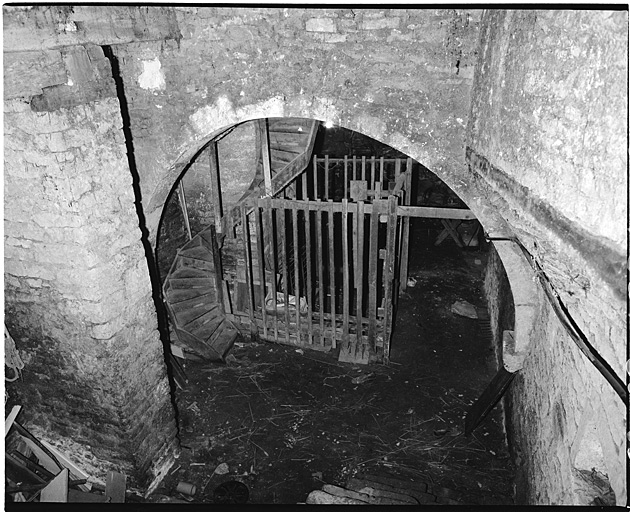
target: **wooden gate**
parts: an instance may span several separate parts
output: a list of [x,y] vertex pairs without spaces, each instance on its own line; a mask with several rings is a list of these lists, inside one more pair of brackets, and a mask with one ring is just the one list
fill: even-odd
[[249,326],[251,333],[266,340],[324,350],[338,348],[358,362],[387,361],[393,314],[394,276],[396,266],[397,214],[398,197],[391,194],[387,200],[376,200],[369,204],[362,201],[351,202],[344,198],[341,202],[262,198],[252,206],[242,206],[242,236],[245,265],[245,278],[248,300],[244,311],[234,311],[234,320]]

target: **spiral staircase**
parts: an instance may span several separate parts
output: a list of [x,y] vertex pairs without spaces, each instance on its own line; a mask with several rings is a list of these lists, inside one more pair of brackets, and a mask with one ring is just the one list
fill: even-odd
[[[224,302],[223,265],[236,266],[236,261],[224,261],[215,236],[213,224],[197,234],[179,250],[163,283],[163,297],[169,316],[176,344],[207,360],[224,360],[240,332],[227,317]],[[297,175],[306,168],[310,160],[319,123],[313,120],[289,118],[271,118],[266,120],[268,133],[271,180],[271,195],[275,196],[287,188]],[[250,186],[240,199],[239,204],[250,197],[260,197],[265,191],[262,150],[257,160],[255,176]],[[228,232],[240,222],[240,210],[237,205],[226,217],[224,232]]]

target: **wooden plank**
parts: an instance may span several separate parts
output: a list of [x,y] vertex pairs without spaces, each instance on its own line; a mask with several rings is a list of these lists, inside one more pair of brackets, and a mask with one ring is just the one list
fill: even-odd
[[222,312],[225,313],[223,279],[223,273],[216,233],[215,226],[211,225],[210,228],[211,250],[213,255],[214,272],[215,276],[216,300]]
[[258,262],[259,278],[261,294],[261,312],[263,320],[263,333],[266,338],[268,329],[267,322],[267,317],[265,303],[265,299],[267,291],[266,281],[264,246],[265,244],[263,234],[261,219],[261,208],[255,207],[253,214],[255,217]]
[[[332,345],[333,349],[337,347],[336,332],[336,289],[335,276],[336,262],[335,260],[334,213],[331,207],[328,211],[328,242],[329,248],[328,252],[329,258],[330,291],[331,301],[332,329]],[[332,206],[332,201],[328,200],[328,205]]]
[[441,219],[441,222],[445,228],[440,234],[436,240],[434,244],[435,246],[439,245],[450,235],[458,246],[459,247],[463,248],[464,246],[463,242],[459,234],[456,230],[457,226],[454,222],[449,219]]
[[[322,333],[320,339],[322,346],[324,343],[323,335],[324,331],[324,319],[323,315],[325,311],[325,297],[323,265],[323,259],[324,249],[322,223],[322,210],[318,208],[316,211],[316,228],[317,234],[316,239],[317,249],[316,247],[317,266],[319,289],[319,301],[320,323],[320,333]],[[320,199],[317,199],[318,207],[321,203]]]
[[302,187],[302,200],[307,202],[308,198],[308,176],[307,172],[303,172],[300,176],[300,179]]
[[[277,277],[276,254],[276,244],[274,240],[274,233],[276,232],[274,228],[274,213],[271,207],[271,199],[267,197],[264,201],[264,213],[263,221],[266,221],[264,228],[269,237],[270,243],[269,247],[270,251],[271,273],[272,277],[271,282],[271,291],[274,316],[274,340],[278,342],[277,299],[277,290],[276,281]],[[266,309],[266,304],[263,305]]]
[[300,266],[299,243],[298,220],[298,211],[294,202],[293,202],[291,206],[293,233],[294,277],[294,288],[297,335],[298,344],[302,344],[301,333],[300,329],[301,325],[300,302],[301,296],[299,282],[299,270]]
[[305,215],[305,235],[306,255],[307,273],[306,277],[308,310],[307,312],[308,328],[308,340],[309,344],[313,345],[313,334],[312,315],[313,303],[312,274],[311,235],[311,214],[310,209],[307,208],[304,213]]
[[[363,267],[364,263],[363,259],[364,253],[364,204],[362,201],[358,203],[358,210],[356,215],[355,213],[357,228],[357,243],[352,251],[357,254],[356,261],[355,279],[356,299],[356,311],[355,315],[357,318],[359,323],[362,324],[363,310]],[[361,329],[357,329],[357,342],[362,345],[363,342]]]
[[[251,240],[249,230],[249,224],[247,216],[247,208],[244,206],[241,207],[242,229],[242,236],[244,247],[244,253],[246,277],[246,281],[248,305],[248,312],[253,324],[254,312],[254,294],[252,282],[252,270],[251,247]],[[256,338],[258,333],[255,327],[251,331],[252,337]]]
[[[406,215],[403,219],[402,245],[400,253],[400,258],[401,262],[400,269],[401,291],[405,291],[407,286],[408,278],[409,247],[410,225],[410,218]],[[406,205],[410,204],[411,198],[412,162],[411,158],[407,158],[405,196],[404,195]]]
[[187,207],[186,199],[185,197],[183,180],[180,180],[177,188],[177,192],[184,223],[188,237],[189,242],[193,238],[191,230],[189,217]]
[[389,344],[392,328],[393,315],[392,306],[392,296],[393,282],[395,277],[394,273],[395,255],[396,229],[397,216],[396,215],[396,207],[398,199],[395,195],[388,198],[388,206],[387,213],[388,217],[387,226],[386,253],[386,257],[383,271],[384,291],[384,302],[385,313],[383,343],[383,357],[386,364],[389,360]]
[[222,233],[222,223],[223,213],[222,198],[220,180],[217,145],[216,141],[212,141],[209,145],[209,157],[210,179],[210,184],[212,204],[212,208],[214,216],[214,221],[217,233]]
[[347,345],[349,332],[349,317],[350,295],[350,287],[349,283],[350,271],[348,235],[348,212],[347,207],[348,201],[344,197],[342,204],[344,209],[342,213],[342,230],[343,242],[342,246],[343,254],[343,296],[342,300],[343,312],[343,343]]
[[22,406],[21,405],[17,405],[13,407],[11,411],[5,420],[5,437],[7,436],[16,418],[21,410]]
[[348,198],[348,159],[347,154],[344,158],[344,198]]
[[366,165],[366,158],[367,157],[363,156],[361,158],[361,170],[362,180],[368,182],[368,179],[366,173],[367,172]]
[[[277,210],[278,232],[280,240],[280,245],[279,249],[282,255],[282,279],[284,295],[284,311],[285,321],[288,326],[290,324],[289,313],[288,272],[288,263],[289,259],[288,254],[288,244],[286,243],[285,208],[284,203],[283,206]],[[285,337],[287,344],[289,341],[289,334],[288,329],[285,329]]]
[[397,212],[399,216],[405,216],[417,218],[457,219],[462,220],[471,220],[476,218],[472,211],[468,209],[429,207],[407,206],[397,206]]
[[264,185],[265,191],[265,196],[269,196],[272,195],[272,185],[270,153],[269,138],[267,120],[268,119],[264,118],[258,120],[258,128],[261,139],[261,155],[263,166]]
[[317,200],[318,198],[319,200],[318,179],[318,157],[314,155],[313,160],[313,167],[314,173],[313,177],[314,183],[314,190],[313,199]]
[[371,213],[370,222],[369,263],[368,271],[369,287],[369,291],[368,295],[369,301],[369,324],[368,337],[371,348],[375,350],[376,344],[377,299],[378,289],[377,290],[378,267],[378,238],[379,218],[380,202],[373,202],[373,208]]
[[69,472],[67,468],[64,468],[47,486],[42,489],[40,496],[40,502],[50,502],[67,503],[68,493],[68,484]]
[[328,200],[329,196],[329,156],[325,154],[324,163],[324,167],[325,171],[324,178],[324,200]]
[[371,185],[370,189],[373,193],[375,189],[376,179],[376,159],[373,155],[371,158]]
[[106,479],[105,500],[108,503],[125,503],[126,481],[126,475],[113,471],[108,471]]
[[466,415],[465,424],[465,435],[469,436],[493,408],[503,395],[511,383],[517,372],[511,373],[502,367],[491,381],[480,397],[470,408]]

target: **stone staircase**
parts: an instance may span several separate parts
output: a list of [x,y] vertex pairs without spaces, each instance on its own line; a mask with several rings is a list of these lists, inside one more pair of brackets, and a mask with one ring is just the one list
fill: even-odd
[[[222,253],[214,254],[212,248],[218,245],[213,239],[213,227],[208,227],[179,249],[163,285],[163,295],[177,344],[206,359],[223,360],[240,332],[226,317],[223,301],[223,285],[222,266],[228,262],[222,262]],[[269,140],[270,167],[272,180],[272,196],[280,193],[305,169],[310,160],[319,123],[313,120],[289,118],[271,118],[266,120]],[[239,203],[250,197],[260,197],[265,191],[262,154],[258,157],[255,177],[250,186],[240,199]],[[228,233],[241,222],[238,204],[226,217],[223,232]]]
[[163,295],[176,339],[178,344],[206,359],[215,360],[222,360],[230,349],[238,334],[237,330],[225,316],[224,308],[221,300],[220,281],[216,274],[215,256],[212,250],[211,227],[197,235],[179,250],[163,285]]

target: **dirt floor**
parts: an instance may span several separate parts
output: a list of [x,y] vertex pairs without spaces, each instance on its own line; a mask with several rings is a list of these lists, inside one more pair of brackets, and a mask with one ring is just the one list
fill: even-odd
[[465,413],[496,373],[494,354],[482,321],[453,314],[451,304],[462,299],[481,309],[485,306],[482,288],[486,257],[483,251],[457,248],[450,240],[437,247],[432,246],[438,231],[434,222],[417,220],[413,224],[410,251],[410,275],[418,281],[399,298],[389,366],[357,365],[337,362],[334,355],[289,346],[241,340],[234,346],[227,365],[186,361],[184,367],[189,380],[186,388],[177,390],[176,397],[181,433],[182,455],[151,500],[184,499],[186,495],[174,491],[179,481],[196,485],[195,502],[229,501],[229,490],[215,497],[214,491],[221,483],[239,481],[247,486],[232,490],[232,500],[263,504],[292,504],[305,502],[308,494],[327,483],[343,486],[349,477],[364,473],[387,476],[410,482],[423,482],[453,490],[461,503],[476,504],[489,497],[498,503],[511,503],[513,473],[504,434],[502,412],[496,407],[468,438],[463,434]]

